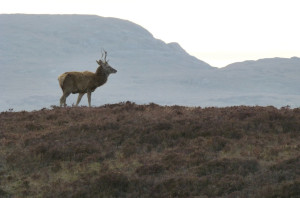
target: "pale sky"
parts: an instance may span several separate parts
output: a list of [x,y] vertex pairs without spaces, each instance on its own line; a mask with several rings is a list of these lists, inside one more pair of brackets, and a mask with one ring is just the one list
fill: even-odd
[[90,14],[108,17],[114,17],[128,20],[133,22],[142,26],[152,33],[154,37],[162,40],[166,42],[177,42],[189,53],[206,62],[215,67],[223,67],[234,62],[248,60],[254,60],[263,58],[300,56],[300,0],[146,0],[32,0],[1,0],[0,14],[9,13],[46,14]]

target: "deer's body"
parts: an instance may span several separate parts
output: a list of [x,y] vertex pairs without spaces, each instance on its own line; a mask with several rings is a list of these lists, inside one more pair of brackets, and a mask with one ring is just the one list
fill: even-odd
[[87,71],[81,72],[66,72],[58,77],[58,80],[61,88],[63,92],[63,94],[60,100],[60,106],[64,105],[65,107],[66,105],[66,99],[71,93],[74,94],[79,93],[77,101],[76,106],[78,105],[82,97],[87,92],[89,106],[91,106],[91,93],[95,91],[96,88],[106,83],[108,78],[109,74],[118,72],[114,69],[107,63],[106,58],[106,52],[105,54],[105,60],[103,61],[100,60],[96,62],[100,65],[95,73]]
[[107,80],[107,76],[103,75],[98,75],[94,73],[87,71],[83,72],[65,72],[64,74],[60,75],[58,79],[59,81],[60,87],[61,87],[63,91],[73,93],[73,94],[80,93],[86,93],[89,91],[93,92],[96,88],[104,84]]

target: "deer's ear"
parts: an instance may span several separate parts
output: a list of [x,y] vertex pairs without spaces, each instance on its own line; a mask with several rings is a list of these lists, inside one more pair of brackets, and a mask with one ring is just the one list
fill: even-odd
[[101,60],[97,61],[96,59],[96,61],[99,66],[102,66],[102,61]]

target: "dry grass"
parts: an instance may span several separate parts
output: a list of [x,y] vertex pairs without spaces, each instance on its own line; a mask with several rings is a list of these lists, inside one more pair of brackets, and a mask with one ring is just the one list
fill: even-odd
[[265,107],[248,107],[244,106],[223,108],[190,108],[178,106],[164,107],[155,104],[141,105],[127,102],[118,104],[107,105],[96,108],[81,107],[44,109],[32,112],[1,112],[0,117],[0,197],[188,197],[300,197],[300,109]]

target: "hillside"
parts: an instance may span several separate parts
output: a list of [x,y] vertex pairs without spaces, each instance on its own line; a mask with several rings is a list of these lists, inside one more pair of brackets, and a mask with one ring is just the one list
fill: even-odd
[[1,112],[0,117],[0,197],[267,197],[299,197],[300,191],[300,153],[300,109],[265,107],[248,107],[244,106],[220,108],[195,108],[180,106],[160,106],[152,103],[148,105],[139,105],[129,102],[90,108],[83,107],[42,109],[38,111],[28,112]]
[[[289,105],[294,108],[300,106],[300,58],[275,58],[235,63],[220,69],[211,66],[203,61],[191,56],[177,43],[166,43],[156,38],[147,30],[140,26],[129,21],[119,19],[88,15],[35,15],[14,14],[10,15],[0,15],[0,66],[1,72],[0,85],[2,89],[0,97],[0,111],[5,111],[11,108],[17,111],[26,110],[35,110],[59,104],[61,93],[57,80],[58,75],[67,71],[95,71],[97,66],[95,60],[100,58],[101,49],[108,51],[108,58],[112,66],[119,71],[116,75],[110,76],[108,83],[94,92],[92,98],[92,104],[97,106],[109,103],[116,103],[129,100],[141,104],[146,104],[152,102],[163,105],[170,105],[199,106],[206,107],[211,106],[258,105],[265,106],[272,105],[278,107]],[[74,104],[76,100],[74,95],[67,100],[68,105]],[[83,106],[88,103],[85,96],[82,101]]]

